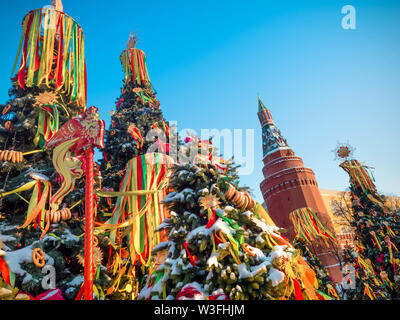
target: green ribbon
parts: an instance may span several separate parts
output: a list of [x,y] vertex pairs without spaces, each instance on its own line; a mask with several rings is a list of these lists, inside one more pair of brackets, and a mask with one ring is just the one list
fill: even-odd
[[229,226],[236,230],[237,229],[239,228],[239,225],[231,219],[224,216],[221,213],[217,212],[215,213],[220,217],[226,222],[230,225]]
[[224,190],[227,191],[228,189],[227,184],[226,186],[225,180],[232,181],[232,179],[228,177],[223,177],[220,179],[221,181],[222,186],[226,189]]

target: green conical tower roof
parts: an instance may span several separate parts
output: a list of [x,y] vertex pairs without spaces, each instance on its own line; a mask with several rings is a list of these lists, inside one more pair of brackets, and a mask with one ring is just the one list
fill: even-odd
[[263,147],[263,155],[264,157],[271,153],[272,153],[278,150],[289,149],[290,148],[286,140],[282,135],[280,131],[276,126],[273,120],[270,112],[265,106],[258,96],[258,114],[260,122],[262,127]]
[[259,112],[263,110],[266,110],[267,109],[261,100],[259,96],[258,98],[258,110]]

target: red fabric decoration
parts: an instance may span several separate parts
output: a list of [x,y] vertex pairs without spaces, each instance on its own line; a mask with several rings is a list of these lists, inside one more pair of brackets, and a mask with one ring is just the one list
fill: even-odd
[[190,263],[194,266],[196,266],[196,261],[198,260],[197,256],[192,256],[190,252],[189,253],[188,244],[187,242],[184,242],[184,248],[185,248],[188,255],[188,257],[190,261]]
[[34,300],[64,300],[60,289],[59,288],[55,288],[57,289],[50,290],[38,295]]
[[[224,294],[219,294],[208,296],[208,300],[229,300],[229,298],[226,294],[222,293]],[[223,297],[223,299],[220,299],[218,298]]]
[[84,290],[84,286],[82,286],[79,291],[75,299],[76,300],[81,300],[83,296]]
[[211,227],[216,221],[216,216],[215,211],[214,209],[210,209],[212,210],[212,215],[206,226],[206,229],[212,228]]
[[295,300],[304,300],[304,299],[301,288],[300,289],[300,285],[297,279],[295,278],[293,278],[293,282],[295,291]]
[[0,272],[2,275],[5,282],[10,286],[12,286],[10,280],[10,272],[7,264],[3,258],[1,256],[0,259]]
[[203,295],[202,294],[202,293],[195,288],[191,286],[187,286],[187,287],[182,288],[179,292],[176,298],[177,300],[182,297],[188,298],[192,298],[197,294]]

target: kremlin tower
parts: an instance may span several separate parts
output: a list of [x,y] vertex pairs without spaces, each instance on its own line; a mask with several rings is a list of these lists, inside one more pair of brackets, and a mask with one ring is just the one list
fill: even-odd
[[[262,127],[263,147],[263,161],[264,165],[263,170],[264,180],[259,185],[269,213],[276,225],[287,230],[286,236],[290,239],[294,238],[293,226],[289,218],[289,214],[294,210],[306,207],[310,208],[318,216],[321,221],[328,229],[333,230],[332,223],[320,193],[314,172],[309,168],[304,167],[302,158],[296,155],[290,147],[273,121],[270,111],[269,111],[258,97],[258,116]],[[337,282],[341,281],[342,275],[337,261],[335,257],[328,253],[323,248],[318,251],[318,256],[323,264],[327,267],[332,277]]]

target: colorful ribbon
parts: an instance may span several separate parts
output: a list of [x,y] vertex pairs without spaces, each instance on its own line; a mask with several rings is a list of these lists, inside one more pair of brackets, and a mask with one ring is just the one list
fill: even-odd
[[23,89],[27,87],[38,87],[44,84],[49,88],[54,88],[64,93],[70,97],[70,101],[75,102],[84,107],[86,106],[86,84],[87,80],[86,75],[86,68],[84,50],[84,37],[81,27],[70,17],[64,13],[50,8],[43,8],[30,11],[24,18],[22,25],[23,30],[18,51],[12,72],[13,75],[17,65],[18,59],[21,56],[20,66],[14,79],[17,80],[17,84]]
[[38,122],[38,127],[36,135],[33,141],[35,145],[44,150],[45,144],[53,137],[54,133],[58,131],[59,127],[59,113],[56,105],[41,105],[40,108]]
[[348,173],[350,178],[350,182],[357,187],[361,187],[365,194],[372,193],[376,193],[376,187],[370,176],[366,170],[365,171],[366,166],[361,165],[357,160],[353,159],[354,160],[347,160],[340,164],[340,167]]
[[293,225],[296,237],[301,237],[304,241],[308,243],[316,241],[323,239],[325,242],[327,238],[333,239],[335,238],[324,226],[318,218],[312,211],[310,208],[303,208],[294,210],[290,214],[290,219]]
[[146,64],[146,58],[144,52],[136,48],[125,49],[121,54],[120,58],[125,74],[125,84],[131,81],[140,85],[150,84],[150,81]]
[[96,192],[97,195],[107,197],[118,196],[114,210],[110,219],[103,223],[98,223],[97,229],[110,229],[110,238],[113,244],[115,244],[116,233],[118,228],[131,226],[131,229],[127,236],[132,262],[139,260],[144,266],[150,266],[150,253],[153,247],[164,240],[165,233],[155,232],[158,226],[168,215],[168,211],[160,202],[166,195],[166,191],[173,162],[171,158],[164,154],[156,153],[148,153],[131,159],[128,163],[127,169],[122,181],[119,192],[110,192],[100,191]]

